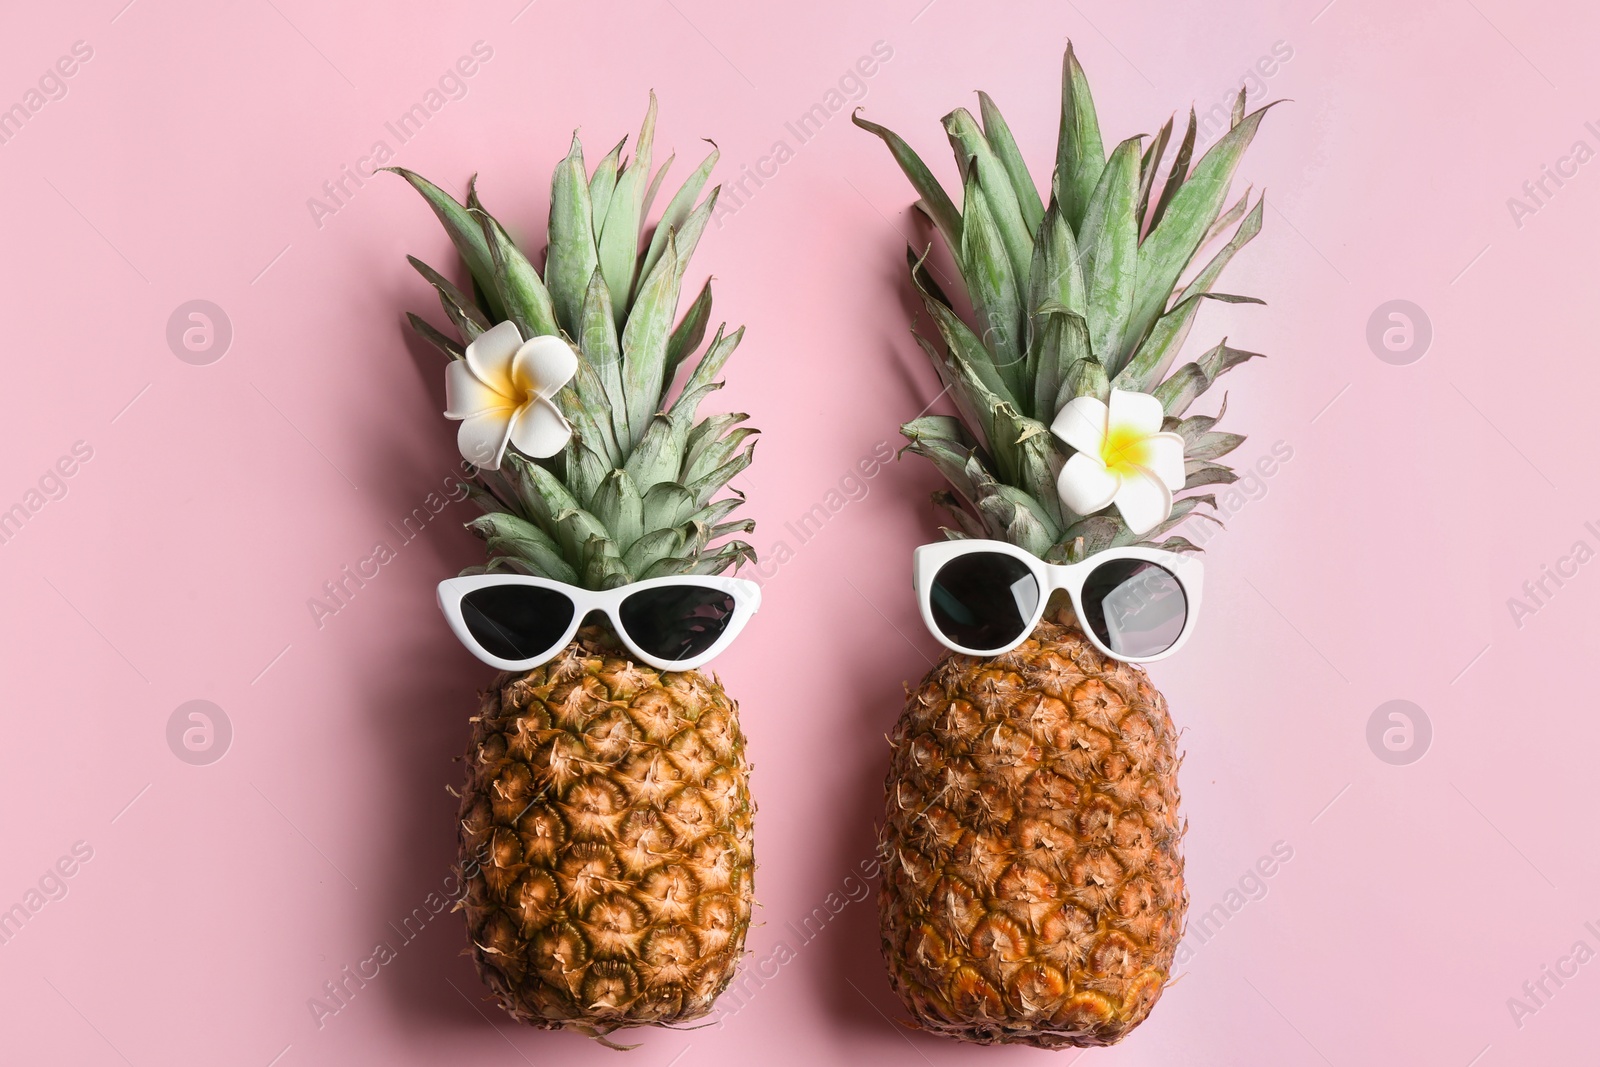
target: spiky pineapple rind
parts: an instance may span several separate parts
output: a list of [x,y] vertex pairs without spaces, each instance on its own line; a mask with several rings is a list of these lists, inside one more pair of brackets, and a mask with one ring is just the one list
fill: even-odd
[[460,874],[472,956],[481,976],[504,1010],[525,1024],[601,1037],[628,1027],[680,1023],[703,1017],[732,978],[742,953],[753,906],[752,802],[737,706],[714,678],[699,671],[659,672],[633,663],[598,630],[586,630],[552,661],[522,675],[501,674],[484,694],[469,746],[459,825]]
[[1140,668],[1105,658],[1075,629],[1045,620],[1016,651],[985,660],[950,653],[911,691],[893,735],[882,846],[884,874],[879,893],[881,944],[893,986],[921,1029],[979,1044],[1013,1043],[1048,1048],[1113,1044],[1145,1019],[1167,983],[1187,907],[1178,808],[1176,733],[1164,700]]

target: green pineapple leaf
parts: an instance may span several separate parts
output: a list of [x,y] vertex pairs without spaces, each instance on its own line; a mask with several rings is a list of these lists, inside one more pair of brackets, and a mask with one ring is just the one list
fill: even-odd
[[1050,562],[1069,563],[1078,562],[1113,546],[1127,531],[1126,524],[1116,515],[1097,514],[1083,518],[1067,527],[1062,536],[1045,557]]
[[686,522],[699,524],[710,528],[718,524],[740,506],[744,503],[744,495],[737,490],[730,487],[730,496],[716,499],[692,514]]
[[961,245],[962,219],[948,195],[914,150],[898,135],[884,127],[861,118],[858,111],[852,114],[852,122],[862,129],[879,137],[886,145],[919,196],[925,209],[951,249],[959,249]]
[[558,529],[557,517],[565,512],[578,509],[579,501],[561,480],[543,466],[530,460],[516,452],[508,451],[502,463],[502,473],[508,474],[515,490],[515,495],[528,509],[532,518],[550,534]]
[[1052,189],[1054,202],[1075,233],[1080,233],[1082,222],[1107,161],[1093,101],[1085,74],[1069,43],[1063,59],[1062,98],[1055,170]]
[[1223,270],[1236,254],[1258,234],[1261,229],[1263,200],[1258,200],[1256,207],[1240,224],[1233,237],[1185,287],[1171,309],[1158,320],[1136,354],[1117,376],[1118,388],[1143,391],[1166,373],[1188,335],[1202,299],[1213,299],[1233,303],[1264,303],[1256,298],[1214,293],[1210,291]]
[[598,452],[581,439],[574,437],[563,451],[565,482],[572,489],[572,494],[585,508],[589,507],[601,483],[612,469]]
[[474,280],[486,293],[490,312],[497,318],[505,318],[505,309],[493,292],[493,267],[489,249],[480,225],[465,207],[432,183],[411,171],[400,167],[384,168],[400,176],[422,195],[441,223],[455,248],[467,266]]
[[931,253],[931,245],[926,247],[920,258],[911,245],[906,246],[906,261],[915,286],[928,298],[934,299],[947,307],[953,307],[951,301],[929,271],[926,259]]
[[472,300],[467,297],[452,283],[422,261],[413,256],[407,256],[408,261],[435,289],[439,296],[442,308],[462,338],[463,343],[470,343],[483,332],[490,328],[491,324]]
[[591,276],[585,295],[578,338],[580,350],[586,363],[592,366],[605,401],[605,412],[595,417],[607,423],[619,456],[631,441],[622,375],[622,351],[611,310],[611,299],[602,272],[597,267]]
[[1119,547],[1136,543],[1142,540],[1153,542],[1162,535],[1177,527],[1193,514],[1195,518],[1214,522],[1219,528],[1223,525],[1214,515],[1196,510],[1203,506],[1215,510],[1216,504],[1214,496],[1207,494],[1198,494],[1177,500],[1169,517],[1154,529],[1141,536],[1126,531],[1115,540],[1113,547]]
[[[1064,402],[1061,398],[1062,387],[1073,377],[1074,369],[1083,364],[1099,365],[1092,357],[1087,324],[1081,315],[1056,302],[1048,301],[1040,308],[1047,321],[1035,356],[1034,394],[1035,416],[1042,422],[1051,423]],[[1068,399],[1084,394],[1074,392]]]
[[900,431],[908,440],[905,450],[928,458],[968,504],[975,504],[977,496],[975,487],[965,472],[966,465],[978,447],[959,419],[949,416],[929,415],[917,418],[901,426]]
[[1231,484],[1239,480],[1233,469],[1226,466],[1192,459],[1186,461],[1184,490],[1211,484]]
[[1249,205],[1250,197],[1253,187],[1247,185],[1245,192],[1234,204],[1223,212],[1215,221],[1202,240],[1201,247],[1203,248],[1242,218]]
[[[988,212],[991,225],[1010,262],[1011,274],[1016,279],[1026,278],[1032,255],[1032,236],[1035,227],[1025,222],[1009,172],[993,150],[976,120],[966,108],[959,108],[944,117],[942,121],[955,156],[958,170],[964,176],[965,196],[970,205],[971,188],[975,184],[982,189],[982,201]],[[963,214],[968,227],[972,222],[969,205],[964,205]],[[963,243],[970,238],[963,232]]]
[[1043,324],[1040,317],[1046,304],[1053,301],[1088,322],[1088,295],[1079,248],[1075,236],[1053,204],[1042,222],[1029,275],[1027,312],[1031,318],[1034,335]]
[[666,350],[679,293],[678,254],[675,239],[669,235],[664,253],[656,268],[641,286],[639,296],[632,308],[622,335],[624,392],[627,398],[627,414],[631,443],[641,438],[658,405],[665,371]]
[[1098,361],[1091,357],[1079,360],[1070,365],[1063,380],[1055,405],[1057,413],[1072,400],[1082,396],[1093,396],[1105,403],[1109,401],[1111,385],[1103,367]]
[[981,191],[975,170],[970,173],[965,186],[963,244],[961,255],[963,270],[979,321],[984,325],[982,341],[990,356],[991,363],[1009,396],[1021,393],[1025,371],[1022,304],[1015,274],[988,206],[988,197]]
[[724,413],[706,417],[696,422],[682,439],[678,451],[682,457],[681,465],[685,470],[692,464],[695,458],[711,447],[729,431],[748,419],[748,415],[741,413]]
[[[608,532],[598,518],[585,509],[575,508],[556,515],[557,540],[562,544],[566,558],[576,561],[578,570],[582,573],[586,569],[590,542],[594,539],[608,540]],[[590,579],[584,574],[584,583],[588,584]]]
[[480,225],[491,259],[492,287],[508,318],[516,324],[524,340],[537,336],[561,335],[548,292],[531,264],[496,220],[476,205],[475,192],[469,201],[474,203],[471,212]]
[[1018,470],[1017,482],[1033,498],[1050,521],[1048,527],[1053,540],[1071,514],[1065,507],[1056,486],[1062,462],[1048,427],[1036,420],[1018,419],[1020,434],[1016,447]]
[[941,531],[946,538],[952,540],[972,538],[983,539],[989,536],[988,532],[977,518],[963,507],[960,500],[948,490],[935,490],[930,497],[935,507],[945,512],[955,524],[955,528],[941,527]]
[[679,556],[683,551],[684,537],[681,529],[670,528],[649,531],[638,538],[623,554],[623,564],[626,570],[636,575],[643,575],[659,562]]
[[1106,164],[1085,211],[1078,243],[1082,253],[1091,349],[1111,375],[1120,367],[1115,358],[1136,294],[1135,278],[1138,249],[1137,228],[1133,213],[1137,192],[1138,138],[1132,138],[1119,144]]
[[577,371],[572,381],[554,398],[559,408],[572,426],[579,439],[600,454],[606,463],[615,466],[622,457],[610,429],[609,420],[606,416],[603,387],[593,366],[584,360],[579,360]]
[[626,471],[641,493],[646,492],[657,483],[677,479],[679,474],[679,445],[673,419],[665,413],[655,414],[640,440],[626,460]]
[[534,573],[557,581],[572,582],[577,580],[577,572],[564,560],[560,545],[539,527],[507,512],[497,511],[483,515],[467,523],[467,528],[486,541],[491,556],[510,557],[522,562]]
[[1155,388],[1154,394],[1162,403],[1165,414],[1178,417],[1225,372],[1252,358],[1259,358],[1261,354],[1229,348],[1225,340],[1193,362],[1186,364]]
[[692,516],[697,510],[695,499],[690,490],[679,482],[662,481],[652,486],[643,496],[643,512],[644,524],[653,530],[679,526]]
[[1123,335],[1123,351],[1113,371],[1136,349],[1158,317],[1166,310],[1168,298],[1185,266],[1190,262],[1223,206],[1234,171],[1271,104],[1250,114],[1209,149],[1173,198],[1159,225],[1155,226],[1138,249],[1137,272],[1141,283]]
[[[675,160],[675,153],[670,155],[655,173],[648,185],[641,203],[640,216],[641,238],[643,229],[647,221],[653,204]],[[641,268],[636,274],[636,282],[646,276],[647,272],[643,270],[641,264]]]
[[645,258],[641,267],[642,276],[648,277],[664,251],[668,233],[682,230],[712,169],[719,158],[719,152],[713,142],[712,150],[669,202],[656,226]]
[[1193,443],[1186,444],[1185,455],[1188,460],[1215,460],[1236,450],[1247,438],[1243,435],[1221,432],[1201,433]]
[[594,534],[583,545],[584,564],[583,581],[587,587],[597,589],[612,589],[633,581],[635,577],[628,572],[622,561],[616,543],[602,534]]
[[986,92],[979,91],[981,117],[986,140],[1003,167],[1013,189],[1026,232],[1031,235],[1037,232],[1044,215],[1044,205],[1010,129],[998,108]]
[[558,324],[571,337],[579,336],[584,325],[582,311],[591,278],[598,266],[592,208],[580,140],[574,132],[568,155],[556,168],[552,180],[549,216],[549,244],[544,279]]
[[[992,354],[959,316],[946,304],[933,298],[924,291],[924,303],[956,366],[961,370],[961,381],[974,383],[966,395],[974,408],[982,407],[977,396],[969,391],[973,388],[1007,402],[1015,402],[1010,390],[996,365]],[[914,270],[912,276],[915,282],[918,278],[918,272]]]
[[1173,128],[1173,120],[1170,116],[1141,158],[1139,191],[1135,213],[1136,225],[1142,227],[1148,213],[1149,198],[1158,169]]
[[708,441],[704,446],[689,453],[686,458],[686,463],[682,476],[684,483],[691,486],[722,468],[735,458],[743,441],[757,433],[753,427],[739,427],[718,438]]
[[590,179],[589,188],[591,207],[591,231],[598,235],[605,220],[611,199],[616,187],[619,173],[621,152],[627,141],[625,136],[597,165]]
[[634,157],[619,172],[612,195],[608,198],[605,221],[599,228],[598,259],[612,302],[614,323],[620,330],[627,314],[635,280],[646,184],[649,179],[657,105],[655,94],[651,92],[646,116],[636,143]]
[[1169,169],[1168,177],[1149,222],[1148,228],[1151,232],[1156,229],[1174,198],[1187,179],[1197,132],[1197,123],[1195,111],[1191,106],[1186,132],[1180,143],[1179,148]]
[[717,492],[731,480],[748,467],[752,461],[755,442],[751,442],[726,462],[712,470],[685,484],[692,501],[691,512],[705,506]]
[[754,564],[758,559],[756,549],[745,541],[735,540],[722,545],[715,551],[700,558],[686,573],[697,574],[715,574],[747,562]]
[[605,527],[619,552],[625,552],[642,534],[642,500],[633,480],[625,469],[611,469],[596,490],[590,509]]
[[463,348],[453,340],[443,334],[425,320],[413,313],[408,312],[407,316],[412,329],[450,359],[463,359],[465,355]]
[[673,331],[668,340],[663,382],[670,384],[683,362],[697,351],[704,338],[710,315],[712,304],[711,281],[708,277],[698,295]]

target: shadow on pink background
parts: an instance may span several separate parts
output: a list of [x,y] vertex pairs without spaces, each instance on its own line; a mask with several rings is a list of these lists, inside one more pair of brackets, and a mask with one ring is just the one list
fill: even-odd
[[[483,1000],[457,917],[428,912],[453,860],[455,759],[486,670],[455,643],[432,604],[432,584],[477,558],[465,504],[396,532],[454,467],[438,357],[409,338],[401,316],[432,304],[403,255],[451,264],[447,241],[415,195],[393,176],[354,179],[382,141],[397,161],[459,190],[475,170],[487,205],[538,247],[552,169],[578,124],[594,159],[637,125],[652,87],[663,102],[657,145],[689,164],[715,138],[727,203],[686,285],[715,274],[719,317],[750,328],[716,404],[751,413],[765,434],[744,488],[758,523],[766,608],[716,670],[741,702],[755,763],[759,912],[741,987],[709,1028],[640,1032],[639,1064],[977,1063],[1546,1065],[1592,1061],[1600,968],[1574,945],[1600,950],[1590,680],[1600,562],[1576,562],[1575,542],[1600,551],[1591,423],[1600,141],[1594,14],[1577,6],[1353,1],[1208,5],[825,3],[783,8],[690,0],[650,3],[312,4],[299,0],[109,2],[30,7],[0,40],[0,104],[40,105],[0,146],[9,384],[0,507],[39,505],[0,547],[5,732],[0,791],[0,906],[39,904],[0,946],[5,1062],[32,1064],[561,1064],[622,1062],[581,1037],[518,1029]],[[934,533],[928,466],[892,462],[803,542],[791,527],[939,391],[909,335],[903,245],[922,240],[905,183],[878,142],[848,125],[850,105],[903,133],[951,180],[939,117],[984,87],[998,100],[1040,177],[1052,159],[1059,57],[1070,36],[1089,70],[1109,142],[1157,127],[1175,107],[1218,105],[1252,72],[1253,101],[1280,97],[1243,169],[1269,199],[1264,233],[1231,268],[1226,290],[1266,297],[1268,308],[1207,306],[1192,346],[1221,338],[1273,357],[1230,376],[1228,429],[1251,434],[1239,462],[1291,453],[1231,504],[1227,530],[1209,540],[1207,616],[1183,655],[1154,669],[1182,728],[1191,925],[1183,973],[1149,1021],[1119,1048],[1058,1054],[964,1046],[907,1031],[878,959],[874,904],[860,901],[900,689],[935,657],[909,596],[909,549]],[[222,359],[195,366],[168,346],[168,318],[193,299],[219,306],[233,333]],[[1426,354],[1401,366],[1378,359],[1368,321],[1392,300],[1411,301],[1432,326]],[[191,700],[212,701],[232,728],[205,766],[175,757],[168,720]],[[397,555],[331,616],[307,605],[383,541]],[[395,956],[330,1014],[311,1003],[382,944]],[[1389,700],[1412,701],[1412,735],[1369,745],[1369,719]],[[390,124],[436,101],[402,142]],[[846,77],[878,49],[871,77]]]

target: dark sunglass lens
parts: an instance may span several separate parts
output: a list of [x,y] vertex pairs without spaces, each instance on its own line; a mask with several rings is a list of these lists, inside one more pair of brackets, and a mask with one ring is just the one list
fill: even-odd
[[1105,645],[1118,655],[1136,659],[1158,655],[1172,646],[1183,631],[1187,616],[1187,599],[1181,584],[1172,573],[1155,564],[1136,560],[1113,560],[1102,564],[1093,571],[1084,586],[1082,594],[1085,622]]
[[1001,553],[977,552],[960,556],[944,565],[935,576],[929,593],[934,622],[943,635],[962,647],[984,651],[1004,648],[1025,634],[1039,603],[1039,586],[1030,569],[1020,560]]
[[491,654],[504,660],[527,660],[550,651],[564,635],[572,620],[575,608],[571,599],[559,591],[533,586],[508,584],[480,588],[465,595],[461,605],[463,617],[472,636]]
[[726,592],[696,585],[668,585],[640,590],[622,600],[619,612],[621,626],[636,645],[651,656],[668,661],[690,660],[711,648],[722,635],[731,621],[735,608],[734,598]]

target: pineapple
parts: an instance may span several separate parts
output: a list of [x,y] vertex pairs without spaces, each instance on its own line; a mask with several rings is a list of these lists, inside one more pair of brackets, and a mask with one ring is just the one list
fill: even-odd
[[[714,677],[700,671],[662,672],[634,662],[607,628],[590,626],[552,660],[522,675],[500,674],[484,695],[473,723],[460,806],[459,861],[470,950],[485,983],[508,1014],[538,1028],[575,1030],[602,1040],[619,1028],[686,1021],[705,1015],[733,975],[752,916],[752,802],[737,706]],[[671,384],[702,346],[711,312],[710,282],[674,326],[682,277],[716,202],[718,188],[699,198],[718,154],[714,149],[670,200],[647,242],[645,222],[668,165],[650,173],[656,103],[653,95],[632,160],[624,161],[620,142],[588,175],[577,135],[552,180],[548,251],[542,277],[470,190],[464,205],[416,174],[397,169],[436,212],[471,274],[471,296],[416,258],[410,261],[436,291],[459,342],[412,314],[413,327],[452,360],[485,329],[510,318],[524,337],[563,334],[580,354],[578,374],[555,400],[575,432],[563,453],[544,461],[509,452],[499,470],[477,469],[467,489],[484,513],[469,525],[487,543],[488,563],[469,572],[503,569],[600,589],[667,574],[715,574],[755,557],[750,544],[727,536],[752,530],[752,521],[729,519],[743,496],[719,493],[751,460],[754,443],[744,414],[695,415],[744,333],[718,328],[674,397]]]
[[[1054,1047],[1114,1044],[1145,1019],[1167,983],[1187,904],[1181,853],[1176,734],[1164,700],[1142,668],[1103,657],[1084,636],[1068,602],[1059,600],[1020,648],[988,659],[950,653],[912,690],[893,734],[879,900],[883,951],[893,985],[921,1028],[965,1041]],[[1212,429],[1220,417],[1185,413],[1219,376],[1255,355],[1220,344],[1173,369],[1202,299],[1261,302],[1212,291],[1220,271],[1261,228],[1262,200],[1227,202],[1232,176],[1266,109],[1246,114],[1241,91],[1225,135],[1191,167],[1197,128],[1193,110],[1161,183],[1155,182],[1174,128],[1170,118],[1146,149],[1136,136],[1105,152],[1086,78],[1069,45],[1065,53],[1059,138],[1048,206],[1042,201],[1006,123],[988,95],[980,94],[981,123],[962,108],[942,120],[964,185],[960,211],[904,139],[858,116],[855,122],[887,143],[960,270],[976,323],[965,320],[932,277],[926,255],[906,250],[911,274],[940,342],[918,335],[960,414],[922,416],[902,426],[909,451],[930,458],[951,485],[933,496],[952,523],[945,536],[1004,539],[1054,563],[1075,563],[1107,548],[1143,542],[1176,551],[1197,550],[1184,536],[1162,536],[1215,501],[1202,493],[1177,499],[1166,521],[1140,536],[1111,508],[1080,516],[1065,505],[1055,485],[1065,457],[1048,429],[1058,410],[1079,396],[1107,399],[1111,388],[1154,394],[1165,410],[1163,428],[1184,438],[1185,489],[1232,482],[1236,475],[1219,461],[1244,438]],[[1191,274],[1198,252],[1232,229],[1219,250]]]

